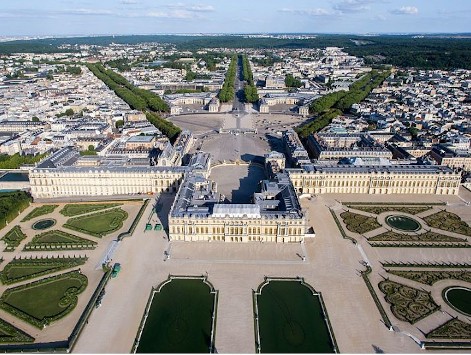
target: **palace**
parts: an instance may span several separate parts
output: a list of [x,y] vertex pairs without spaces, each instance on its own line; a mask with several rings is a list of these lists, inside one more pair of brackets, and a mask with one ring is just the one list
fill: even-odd
[[299,169],[286,169],[296,191],[300,194],[349,193],[380,194],[426,194],[457,195],[461,180],[461,174],[445,166],[423,165],[382,165],[368,166],[346,165],[306,165]]
[[169,216],[169,240],[194,241],[255,242],[277,242],[281,243],[302,242],[306,234],[306,219],[301,209],[297,195],[287,175],[282,173],[277,174],[274,180],[263,180],[262,185],[262,192],[254,194],[254,202],[250,204],[233,204],[221,203],[216,184],[197,174],[192,173],[183,182],[172,206]]

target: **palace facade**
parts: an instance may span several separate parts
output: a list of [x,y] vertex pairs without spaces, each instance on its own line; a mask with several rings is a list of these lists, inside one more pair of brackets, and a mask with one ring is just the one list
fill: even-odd
[[461,180],[461,174],[445,166],[423,165],[396,165],[366,166],[344,165],[329,165],[325,166],[315,165],[308,165],[298,169],[286,169],[297,193],[302,194],[347,193],[380,194],[424,194],[457,195]]

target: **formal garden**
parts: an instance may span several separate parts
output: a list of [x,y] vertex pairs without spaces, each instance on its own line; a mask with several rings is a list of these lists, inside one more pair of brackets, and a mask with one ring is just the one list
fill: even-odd
[[43,205],[35,208],[22,219],[21,222],[25,222],[38,217],[40,216],[47,215],[53,212],[58,206],[59,205]]
[[453,318],[436,328],[425,335],[426,339],[471,339],[471,324],[463,321],[457,318]]
[[33,237],[31,241],[25,245],[24,250],[29,251],[61,250],[88,250],[95,249],[97,245],[97,242],[76,236],[72,234],[59,230],[51,230],[39,234]]
[[46,257],[42,258],[14,259],[6,265],[0,273],[0,281],[4,284],[11,284],[42,276],[67,269],[77,267],[84,264],[88,258],[86,257]]
[[347,229],[352,232],[360,234],[366,233],[381,227],[376,218],[354,213],[349,211],[347,211],[340,214],[340,216],[345,224]]
[[471,269],[467,270],[394,270],[388,269],[387,272],[394,275],[408,279],[431,286],[438,281],[450,279],[458,280],[471,283]]
[[390,304],[390,308],[393,315],[400,320],[408,322],[412,324],[426,317],[439,309],[439,306],[434,301],[428,292],[389,280],[384,280],[379,283],[378,287],[385,295],[385,300]]
[[[373,270],[369,262],[364,259],[365,270],[360,273],[376,305],[384,323],[390,330],[394,330],[398,320],[406,322],[420,329],[428,329],[415,335],[415,329],[410,332],[422,340],[422,344],[426,349],[459,348],[470,345],[465,341],[471,339],[471,324],[468,318],[471,314],[471,288],[459,286],[448,286],[455,280],[458,284],[467,283],[471,284],[471,263],[461,257],[454,262],[434,261],[434,257],[427,260],[427,256],[434,251],[424,252],[416,262],[413,257],[415,251],[408,251],[406,259],[398,262],[392,261],[385,261],[381,263],[384,270],[391,278],[378,274],[379,270]],[[342,237],[350,240],[355,244],[361,244],[363,248],[373,247],[378,248],[414,249],[418,251],[424,248],[442,248],[445,255],[455,255],[453,249],[471,247],[467,237],[471,236],[471,228],[459,215],[444,210],[445,203],[383,203],[352,202],[343,204],[343,210],[337,205],[330,211]],[[397,255],[397,251],[390,253],[386,250],[376,251],[385,255]],[[447,289],[436,288],[444,284],[438,282],[449,280]],[[445,312],[438,312],[446,304],[455,311],[447,307]],[[464,255],[465,250],[457,251],[458,255]],[[437,298],[437,291],[441,292],[441,297]],[[360,239],[355,233],[363,234]],[[416,325],[421,319],[425,322]]]
[[14,251],[19,244],[26,238],[26,236],[22,231],[20,227],[21,226],[14,226],[11,230],[6,233],[0,240],[1,240],[6,244],[6,248],[3,250],[6,252],[10,252]]
[[392,212],[407,213],[413,215],[427,211],[431,209],[431,206],[375,206],[377,205],[371,206],[363,205],[347,204],[346,206],[349,208],[354,209],[365,212],[379,215],[379,214],[387,212]]
[[99,238],[116,231],[123,227],[123,223],[128,217],[128,213],[120,208],[114,208],[112,209],[71,218],[64,224],[64,227],[73,230]]
[[425,217],[422,219],[431,227],[454,233],[461,234],[467,236],[471,236],[471,228],[466,222],[462,221],[460,217],[453,213],[444,210]]
[[[423,284],[427,287],[434,287],[436,282],[444,280],[454,280],[471,283],[471,264],[465,263],[433,263],[435,262],[423,263],[385,262],[381,264],[389,274],[397,276]],[[425,334],[426,339],[440,339],[444,340],[465,339],[471,339],[471,323],[465,321],[454,316],[452,319],[447,321]],[[469,301],[471,297],[467,288],[453,286],[442,289],[442,299],[453,308],[462,313],[461,308],[468,309],[471,305]],[[396,283],[392,286],[385,287],[384,284],[381,289],[381,283],[392,282],[387,280],[380,283],[380,289],[383,293],[387,293],[392,301],[386,299],[391,305],[391,309],[401,302],[405,304],[403,293],[398,295],[397,289],[406,287],[411,290],[413,288]],[[429,293],[423,290],[414,289],[415,291],[407,290],[406,294],[410,300],[412,296],[422,294],[422,300],[429,299]],[[425,314],[427,309],[432,310],[434,306],[429,302],[427,307],[422,308]],[[398,319],[405,320],[403,316],[393,313]],[[418,309],[418,305],[414,305]]]
[[454,237],[429,231],[419,234],[409,234],[395,232],[391,230],[386,232],[385,232],[369,238],[368,239],[369,242],[462,242],[466,243],[467,241],[465,238]]
[[99,204],[67,204],[58,212],[67,217],[71,217],[75,216],[89,213],[122,205],[122,203],[103,203]]
[[62,318],[72,311],[76,306],[78,299],[78,295],[84,291],[88,282],[86,276],[77,271],[74,271],[54,276],[36,281],[16,287],[7,289],[0,298],[0,308],[29,323],[38,328],[42,328],[57,320]]
[[[101,237],[121,229],[128,216],[128,211],[133,211],[139,208],[136,203],[130,205],[123,201],[119,202],[112,201],[100,203],[46,204],[34,206],[16,225],[12,224],[6,228],[1,238],[5,245],[5,251],[13,252],[7,261],[3,261],[0,277],[3,293],[0,298],[0,309],[13,315],[0,320],[0,344],[17,349],[38,349],[45,348],[65,352],[77,338],[81,328],[86,324],[87,318],[96,305],[96,300],[104,293],[103,288],[109,279],[110,273],[104,273],[82,314],[78,314],[74,328],[71,323],[65,322],[63,326],[70,327],[70,337],[63,339],[48,338],[58,330],[54,327],[43,329],[48,325],[65,317],[75,309],[80,295],[87,287],[90,268],[83,265],[98,260],[89,260],[87,254],[59,253],[61,251],[80,251],[93,250],[99,247],[105,249],[109,243],[105,241],[101,242],[92,237]],[[28,323],[42,330],[40,344],[26,345],[35,341],[33,332],[29,332],[33,337],[24,332],[24,323]],[[133,225],[134,229],[149,199],[141,206]],[[64,227],[89,235],[90,237],[69,231],[63,231]],[[16,194],[7,194],[9,199],[18,198]],[[30,201],[27,200],[22,208],[28,207]],[[69,217],[64,224],[62,216]],[[81,268],[87,272],[87,276],[82,273]],[[17,217],[20,210],[14,210]],[[98,276],[102,273],[101,269],[97,271]],[[98,252],[95,257],[102,257]]]
[[26,333],[0,318],[0,343],[9,343],[7,344],[16,343],[32,343],[35,339]]

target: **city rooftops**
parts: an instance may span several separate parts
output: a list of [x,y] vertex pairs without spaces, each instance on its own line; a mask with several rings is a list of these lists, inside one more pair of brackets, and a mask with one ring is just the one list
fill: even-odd
[[446,166],[438,165],[414,165],[411,164],[407,165],[332,165],[312,165],[312,172],[304,169],[287,169],[288,173],[310,172],[315,173],[324,173],[328,174],[335,173],[343,173],[341,174],[350,173],[391,173],[414,174],[427,174],[444,173],[446,174],[453,173],[453,170]]
[[134,136],[133,136],[128,139],[127,142],[132,143],[151,143],[155,138],[154,136],[138,135]]

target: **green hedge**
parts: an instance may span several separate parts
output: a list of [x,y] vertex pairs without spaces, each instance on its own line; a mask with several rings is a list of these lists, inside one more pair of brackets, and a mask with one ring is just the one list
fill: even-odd
[[19,343],[29,343],[34,342],[35,339],[31,336],[23,331],[2,319],[0,319],[0,343],[4,344]]
[[42,205],[44,206],[37,207],[31,211],[28,215],[23,218],[22,222],[28,221],[34,218],[52,213],[58,206],[59,205]]
[[[44,279],[12,288],[6,290],[0,298],[0,308],[29,323],[38,328],[42,328],[54,321],[63,318],[74,309],[78,301],[77,296],[84,291],[87,286],[88,281],[86,276],[76,271],[54,276]],[[52,314],[42,314],[45,309]]]
[[79,266],[85,264],[88,258],[86,257],[58,257],[56,258],[14,259],[4,267],[0,274],[0,281],[4,284],[11,284],[35,278],[62,270]]
[[19,244],[26,238],[26,235],[24,234],[19,226],[15,226],[8,232],[7,232],[3,238],[1,238],[6,244],[7,245],[4,251],[14,251]]

